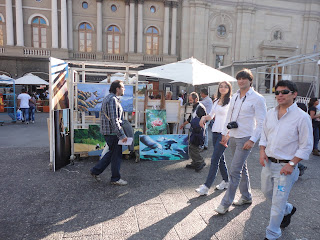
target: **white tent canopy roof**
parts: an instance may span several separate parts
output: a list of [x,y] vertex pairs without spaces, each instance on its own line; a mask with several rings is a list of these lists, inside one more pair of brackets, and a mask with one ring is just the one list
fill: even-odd
[[140,75],[149,76],[166,79],[173,80],[173,82],[179,82],[194,85],[210,84],[219,82],[224,81],[236,81],[236,79],[222,72],[204,64],[192,57],[193,58],[185,59],[185,60],[160,66],[139,71],[138,74]]
[[[14,82],[15,80],[6,75],[2,74],[4,75],[0,75],[0,84],[9,85],[13,82],[12,81]],[[7,80],[12,80],[10,81],[6,81]],[[4,79],[5,81],[3,81]]]
[[20,78],[16,79],[15,84],[22,85],[48,85],[50,84],[46,81],[37,76],[34,75],[30,73]]

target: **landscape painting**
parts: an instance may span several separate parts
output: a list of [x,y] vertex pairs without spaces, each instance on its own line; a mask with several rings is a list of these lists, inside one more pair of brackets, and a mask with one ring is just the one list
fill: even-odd
[[[91,111],[101,111],[102,101],[105,96],[109,94],[110,84],[95,84],[79,83],[78,85],[77,83],[78,91],[78,95],[77,93],[78,99],[77,98],[78,104],[78,111],[90,112]],[[120,97],[120,101],[124,111],[127,112],[132,112],[133,110],[133,86],[131,85],[125,85],[125,91],[124,96]]]
[[99,125],[89,125],[89,129],[74,129],[74,149],[75,153],[89,152],[88,153],[89,156],[99,156],[102,152],[106,143],[105,140],[104,136],[100,133],[100,129]]
[[149,135],[156,135],[167,134],[167,130],[166,111],[164,110],[160,110],[146,109],[146,134]]
[[185,160],[189,159],[188,148],[188,134],[171,134],[169,135],[140,135],[139,141],[140,145],[139,150],[140,160],[149,160],[153,161],[170,160]]

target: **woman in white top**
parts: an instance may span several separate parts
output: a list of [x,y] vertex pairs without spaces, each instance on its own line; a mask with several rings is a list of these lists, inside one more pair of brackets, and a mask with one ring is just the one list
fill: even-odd
[[217,98],[214,102],[211,112],[207,116],[203,116],[200,122],[200,126],[204,126],[205,123],[215,118],[214,123],[212,127],[212,137],[214,149],[211,159],[211,164],[208,176],[206,182],[202,185],[198,186],[200,187],[195,190],[201,195],[207,195],[209,189],[213,183],[217,174],[218,168],[219,167],[223,180],[220,184],[216,186],[216,189],[221,190],[228,188],[228,170],[224,158],[224,152],[227,147],[219,143],[223,137],[221,133],[225,125],[227,114],[229,108],[230,98],[232,91],[232,87],[230,83],[224,81],[219,84]]

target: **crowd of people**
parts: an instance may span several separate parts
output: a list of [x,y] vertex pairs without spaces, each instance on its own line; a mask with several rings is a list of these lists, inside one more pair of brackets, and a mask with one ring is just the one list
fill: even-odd
[[[296,207],[288,202],[288,197],[294,183],[306,168],[299,162],[308,159],[311,152],[315,155],[320,156],[318,149],[320,116],[317,112],[318,100],[311,98],[308,113],[299,108],[295,101],[298,91],[296,84],[292,81],[284,80],[278,82],[275,87],[275,95],[278,105],[267,112],[265,98],[252,88],[253,76],[250,70],[244,69],[237,73],[236,77],[239,89],[236,93],[232,94],[232,88],[230,83],[224,81],[219,83],[217,96],[212,102],[206,89],[202,89],[200,93],[202,101],[196,92],[190,93],[188,97],[189,102],[192,106],[192,112],[190,116],[179,128],[183,128],[189,123],[191,124],[189,144],[189,154],[192,162],[185,167],[200,172],[206,164],[201,154],[203,150],[208,149],[208,132],[211,126],[213,150],[209,172],[205,182],[195,190],[201,195],[207,195],[214,181],[219,168],[223,181],[215,187],[219,190],[227,189],[221,202],[214,210],[220,214],[225,214],[231,205],[239,206],[252,203],[252,197],[249,173],[247,166],[247,159],[256,143],[260,146],[260,156],[259,161],[262,167],[261,178],[261,190],[271,203],[270,218],[269,224],[266,229],[266,239],[278,239],[281,235],[281,229],[289,225],[293,214],[297,211]],[[126,185],[127,181],[123,180],[120,175],[121,155],[121,148],[118,141],[127,142],[127,135],[122,127],[123,111],[118,98],[123,95],[125,89],[123,83],[117,80],[112,83],[110,89],[110,94],[104,98],[101,110],[102,132],[105,136],[109,150],[90,171],[91,175],[99,182],[99,176],[111,163],[111,183],[115,185]],[[230,148],[232,155],[231,166],[227,166],[224,153],[226,148]],[[235,193],[238,187],[242,196],[235,201]],[[172,99],[172,92],[166,95],[166,99]],[[178,100],[184,102],[184,97],[181,93]]]

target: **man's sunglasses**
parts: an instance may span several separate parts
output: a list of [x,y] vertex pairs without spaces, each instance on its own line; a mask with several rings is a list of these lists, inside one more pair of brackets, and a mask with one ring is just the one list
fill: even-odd
[[275,91],[275,95],[279,95],[280,93],[284,95],[286,95],[290,93],[291,92],[292,93],[294,92],[289,90],[285,89],[287,90]]

